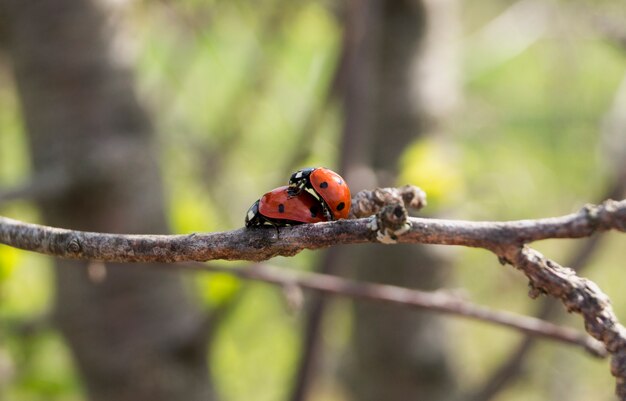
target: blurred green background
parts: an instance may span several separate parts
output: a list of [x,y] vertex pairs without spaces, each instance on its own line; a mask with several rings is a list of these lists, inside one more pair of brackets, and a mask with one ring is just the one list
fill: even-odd
[[[338,60],[342,30],[333,1],[132,1],[124,9],[133,42],[128,44],[136,54],[136,76],[139,94],[156,124],[170,225],[175,233],[230,230],[242,226],[247,207],[268,189],[284,184],[292,170],[309,165],[336,166],[341,132],[341,111],[328,96]],[[623,2],[549,2],[549,16],[527,29],[499,21],[517,2],[486,0],[461,2],[460,74],[463,100],[439,136],[420,140],[408,148],[402,158],[399,185],[410,183],[422,187],[429,195],[428,211],[460,219],[501,220],[556,216],[576,211],[586,203],[599,201],[618,176],[610,149],[625,138],[608,137],[606,127],[626,70],[626,50],[597,26],[595,16],[625,17]],[[242,293],[217,335],[210,361],[218,390],[225,401],[284,401],[297,360],[301,314],[289,312],[279,290],[265,284],[240,282],[227,275],[190,274],[207,309]],[[1,246],[0,251],[0,399],[20,401],[84,399],[67,349],[59,335],[44,323],[52,298],[50,258]],[[607,361],[594,360],[576,348],[544,342],[533,351],[523,377],[496,399],[501,400],[551,400],[565,386],[581,400],[611,400],[614,384]],[[440,248],[457,256],[450,288],[461,289],[474,301],[500,309],[532,314],[536,306],[528,297],[525,277],[508,267],[501,267],[492,255],[481,250]],[[478,386],[521,337],[510,330],[448,317],[455,364],[463,388]],[[0,58],[0,190],[28,181],[30,161],[10,67]],[[311,399],[337,401],[347,399],[335,373],[351,324],[345,300],[334,302],[323,336],[327,355]],[[626,296],[623,267],[626,237],[610,233],[583,274],[596,282],[611,298],[618,317],[626,322]],[[37,223],[38,210],[26,200],[0,204],[0,215]],[[545,241],[535,246],[549,257],[564,263],[579,244],[575,241]],[[271,264],[309,271],[318,254],[306,251],[293,258],[275,258]],[[581,318],[572,315],[565,322],[582,330]]]

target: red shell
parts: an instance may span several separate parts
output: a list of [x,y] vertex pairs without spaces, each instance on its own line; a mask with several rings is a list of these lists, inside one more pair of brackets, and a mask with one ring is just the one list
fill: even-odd
[[343,178],[338,174],[333,171],[326,168],[317,168],[309,175],[309,180],[313,188],[326,203],[335,219],[347,218],[349,214],[351,205],[351,196],[349,187]]
[[283,186],[275,189],[263,195],[259,203],[259,213],[267,218],[275,220],[285,220],[303,223],[314,223],[327,221],[324,215],[317,199],[312,195],[305,191],[295,194],[289,193],[289,186]]

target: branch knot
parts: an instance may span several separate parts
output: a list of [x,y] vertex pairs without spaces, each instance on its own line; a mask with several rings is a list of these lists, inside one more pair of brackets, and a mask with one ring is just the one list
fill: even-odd
[[355,195],[352,202],[351,213],[351,217],[355,218],[366,217],[376,214],[375,218],[372,219],[368,226],[372,231],[376,231],[376,236],[377,240],[385,244],[389,244],[397,242],[398,236],[403,234],[410,230],[411,226],[408,220],[408,213],[407,208],[418,210],[426,205],[426,193],[416,186],[408,185],[398,188],[378,188],[372,191],[368,190],[361,191]]
[[394,204],[401,204],[407,208],[418,210],[426,206],[426,195],[424,191],[418,187],[411,185],[407,185],[397,188],[378,188],[374,190],[364,190],[357,193],[352,200],[351,213],[351,218],[359,218],[372,216],[381,210],[385,205]]
[[69,241],[66,246],[66,249],[68,253],[76,254],[80,253],[82,248],[79,239],[75,237],[72,237]]

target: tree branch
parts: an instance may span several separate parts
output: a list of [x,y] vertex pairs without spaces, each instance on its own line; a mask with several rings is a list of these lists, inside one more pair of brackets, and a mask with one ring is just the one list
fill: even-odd
[[[211,233],[195,233],[187,235],[136,235],[97,233],[71,230],[26,223],[0,216],[0,243],[27,250],[64,258],[99,260],[111,262],[159,262],[204,261],[220,259],[259,261],[278,256],[292,256],[304,249],[318,249],[342,244],[377,243],[376,232],[372,230],[371,218],[345,220],[280,228],[237,229],[232,231]],[[500,222],[479,222],[418,218],[407,218],[411,228],[397,240],[401,243],[413,243],[458,245],[488,249],[501,256],[506,248],[512,245],[520,246],[538,240],[553,238],[579,238],[589,236],[595,232],[612,229],[626,231],[626,200],[617,202],[610,200],[596,206],[586,206],[580,212],[554,218]]]
[[296,272],[261,264],[237,268],[212,265],[196,262],[188,262],[175,265],[203,271],[232,274],[242,279],[260,281],[285,287],[299,287],[331,295],[388,303],[410,308],[426,309],[431,311],[459,316],[508,327],[532,336],[541,337],[583,347],[592,355],[598,357],[604,357],[608,354],[602,344],[577,330],[553,324],[544,320],[503,311],[499,311],[474,304],[451,293],[442,291],[429,292],[389,285],[360,282],[326,274]]
[[[530,281],[531,297],[548,294],[562,301],[568,311],[582,314],[587,332],[603,343],[612,358],[612,373],[617,379],[616,392],[620,399],[626,401],[626,329],[618,321],[612,310],[608,297],[591,281],[577,276],[573,270],[561,266],[526,246],[530,242],[551,238],[584,238],[596,232],[610,230],[626,231],[626,200],[618,201],[608,200],[597,206],[589,205],[577,213],[554,218],[505,222],[477,222],[416,218],[407,218],[404,206],[396,203],[380,209],[375,217],[310,224],[279,229],[242,229],[226,232],[170,236],[107,234],[76,231],[25,223],[0,216],[0,242],[14,247],[67,258],[123,262],[157,262],[202,261],[215,259],[244,260],[264,260],[278,255],[291,256],[304,249],[316,249],[339,245],[382,241],[389,242],[458,245],[484,248],[496,254],[502,263],[509,263],[523,272]],[[380,235],[384,229],[385,237]]]
[[[516,379],[522,371],[526,361],[538,338],[531,336],[527,336],[514,347],[509,356],[505,357],[501,363],[485,381],[474,390],[468,393],[465,399],[471,401],[488,401],[493,399]],[[567,265],[574,269],[578,274],[587,267],[591,258],[597,251],[605,236],[598,234],[587,238],[576,248]],[[558,308],[557,300],[545,298],[538,307],[534,317],[544,320],[559,318],[562,314],[562,309]],[[605,192],[599,199],[614,199],[623,197],[626,185],[626,181],[617,179]],[[624,160],[620,164],[624,164]]]
[[[626,190],[626,150],[624,146],[626,129],[626,76],[624,76],[614,96],[613,102],[605,116],[601,132],[604,145],[604,157],[610,162],[613,182],[609,185],[600,199],[622,199]],[[509,357],[504,359],[500,366],[474,391],[466,399],[474,401],[488,401],[492,399],[518,377],[535,343],[536,337],[525,337],[512,351]],[[604,236],[596,235],[586,239],[575,251],[567,265],[579,272],[588,265],[589,260],[597,250]],[[561,309],[558,309],[554,299],[546,299],[539,308],[535,316],[541,319],[546,319],[561,316]]]
[[[530,336],[525,336],[514,348],[510,353],[482,384],[468,394],[464,399],[468,401],[489,401],[493,399],[508,386],[512,384],[522,372],[526,361],[531,351],[536,344],[538,337]],[[595,235],[588,238],[578,247],[567,265],[576,270],[578,274],[587,264],[593,253],[596,252],[603,236],[601,235]],[[535,312],[534,317],[543,320],[551,320],[558,319],[562,315],[563,309],[559,308],[558,301],[552,298],[544,298]]]
[[515,248],[511,247],[501,258],[523,272],[529,278],[531,289],[529,295],[534,298],[542,294],[548,294],[560,300],[570,312],[582,314],[586,331],[604,344],[606,348],[612,355],[611,372],[617,379],[616,393],[622,400],[626,400],[626,329],[619,322],[612,309],[609,298],[604,294],[594,282],[580,277],[571,269],[561,266],[555,262],[546,258],[535,250],[525,247]]

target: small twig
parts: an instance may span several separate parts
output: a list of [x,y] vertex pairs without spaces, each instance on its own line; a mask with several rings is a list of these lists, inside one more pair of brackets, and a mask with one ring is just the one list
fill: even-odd
[[[537,342],[538,337],[530,336],[525,336],[513,349],[508,356],[504,358],[502,363],[496,368],[493,371],[484,382],[475,389],[469,392],[465,399],[469,401],[488,401],[492,399],[511,383],[514,379],[518,377],[522,371],[527,358]],[[586,239],[582,245],[576,248],[575,254],[571,257],[571,261],[567,265],[571,267],[578,272],[586,265],[591,256],[597,249],[603,235],[598,234]],[[551,320],[563,314],[563,309],[559,307],[558,301],[552,298],[544,298],[538,307],[537,311],[533,316],[542,320]]]
[[[624,145],[624,134],[626,130],[626,75],[615,94],[613,102],[605,116],[601,132],[603,138],[605,158],[610,161],[613,178],[613,182],[599,199],[619,199],[623,197],[626,190],[626,153]],[[525,337],[520,342],[484,382],[467,396],[467,400],[488,401],[492,399],[516,378],[518,377],[529,354],[536,342],[536,337]],[[604,236],[599,234],[588,238],[576,248],[567,265],[579,272],[587,266],[589,260],[596,251]],[[538,308],[535,316],[541,319],[549,319],[563,315],[554,299],[545,299]],[[616,27],[614,24],[596,26],[602,31],[606,28]],[[596,20],[600,24],[603,20]]]
[[365,283],[324,274],[295,272],[260,264],[249,267],[237,268],[218,266],[195,262],[186,262],[173,266],[179,266],[211,272],[228,273],[243,279],[260,281],[281,286],[297,286],[302,288],[321,292],[326,294],[394,304],[406,307],[423,309],[446,314],[450,314],[508,327],[527,334],[583,347],[594,356],[605,357],[606,351],[601,343],[574,329],[558,326],[544,320],[503,311],[494,310],[468,302],[453,294],[441,291],[428,292],[389,285]]
[[617,378],[616,393],[622,400],[626,399],[626,329],[618,321],[613,311],[608,297],[592,281],[577,276],[572,269],[566,268],[547,258],[535,250],[525,247],[515,248],[511,247],[500,257],[523,272],[529,278],[531,289],[529,295],[534,298],[542,294],[548,294],[560,300],[564,304],[568,311],[577,313],[583,316],[586,331],[604,344],[606,349],[612,354],[611,373]]
[[[537,341],[537,337],[527,336],[520,341],[503,361],[483,383],[464,398],[470,401],[487,401],[491,400],[519,376],[530,353]],[[597,234],[585,239],[583,243],[577,246],[567,265],[579,273],[588,265],[591,258],[597,251],[602,240],[605,236],[601,234]],[[557,299],[547,298],[542,300],[534,316],[543,320],[553,320],[563,315],[563,309],[559,307]],[[618,198],[623,196],[626,183],[618,179],[606,192],[602,199]]]
[[[292,381],[293,384],[289,395],[286,399],[290,401],[306,401],[307,396],[314,381],[315,371],[321,352],[322,347],[321,334],[322,325],[329,303],[329,299],[319,294],[317,296],[309,298],[307,302],[306,315],[303,320],[303,331],[301,345],[301,349],[299,355],[300,359]],[[337,254],[340,252],[340,248],[330,248],[324,253],[317,270],[318,274],[324,274],[333,277],[337,272],[342,260],[337,258]]]

